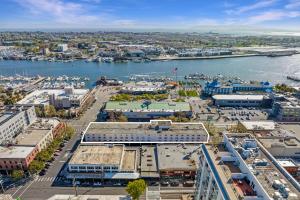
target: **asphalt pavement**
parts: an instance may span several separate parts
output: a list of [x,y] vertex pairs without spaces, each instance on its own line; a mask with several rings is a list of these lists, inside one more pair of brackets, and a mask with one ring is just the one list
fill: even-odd
[[[67,164],[67,162],[72,155],[72,154],[76,149],[80,141],[82,130],[83,132],[89,123],[89,122],[96,121],[98,117],[99,112],[104,103],[109,100],[110,96],[116,93],[116,89],[105,87],[97,87],[95,94],[96,100],[92,106],[86,110],[84,114],[78,119],[73,120],[69,120],[66,122],[75,128],[76,133],[66,144],[51,166],[49,168],[44,176],[35,176],[32,181],[30,181],[23,185],[9,189],[4,194],[11,194],[15,198],[19,197],[23,200],[41,200],[46,199],[56,194],[75,194],[75,188],[68,186],[64,186],[63,177],[60,176],[60,174],[63,170]],[[125,187],[77,187],[77,193],[80,194],[92,194],[90,195],[97,194],[126,194]]]

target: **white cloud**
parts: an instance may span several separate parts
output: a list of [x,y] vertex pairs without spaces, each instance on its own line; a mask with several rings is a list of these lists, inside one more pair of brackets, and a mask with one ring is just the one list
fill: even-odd
[[226,10],[225,13],[230,15],[234,14],[239,15],[237,14],[242,14],[247,12],[255,10],[269,7],[273,5],[278,1],[276,0],[260,0],[255,3],[250,5],[239,7],[235,9]]
[[293,18],[300,17],[300,12],[298,11],[290,11],[279,10],[275,11],[270,11],[264,12],[260,14],[255,16],[249,17],[249,23],[254,24],[260,23],[268,21],[272,21],[279,20],[286,18]]
[[290,0],[289,3],[284,7],[287,9],[293,9],[300,8],[300,0]]

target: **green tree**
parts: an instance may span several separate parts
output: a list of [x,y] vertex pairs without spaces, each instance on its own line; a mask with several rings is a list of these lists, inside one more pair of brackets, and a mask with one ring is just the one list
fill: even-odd
[[129,182],[126,188],[127,193],[131,196],[133,200],[138,200],[141,195],[145,192],[147,186],[145,181],[142,179],[138,179],[140,180],[137,180]]
[[45,163],[41,161],[35,160],[34,160],[30,163],[29,168],[29,170],[31,174],[37,173],[41,171],[45,166]]
[[52,105],[48,105],[46,106],[45,107],[45,116],[48,117],[52,117],[56,116],[56,110],[54,106]]
[[40,107],[35,107],[35,111],[37,116],[40,117],[44,117],[44,113],[41,109]]
[[23,170],[13,170],[11,176],[14,180],[18,180],[24,177],[24,173]]
[[37,154],[36,158],[35,159],[39,161],[45,162],[50,160],[52,156],[52,152],[48,151],[50,150],[45,149],[43,150]]
[[75,133],[75,129],[72,127],[73,126],[67,125],[65,129],[64,135],[66,139],[70,139]]

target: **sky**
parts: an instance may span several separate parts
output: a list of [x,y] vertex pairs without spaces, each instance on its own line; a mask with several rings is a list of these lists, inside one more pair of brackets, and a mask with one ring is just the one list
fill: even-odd
[[247,30],[264,28],[265,29],[293,31],[300,31],[300,0],[0,0],[0,29],[60,29],[75,28],[82,29],[86,28],[97,29],[112,29],[177,30],[195,31],[214,27],[228,29],[242,29]]

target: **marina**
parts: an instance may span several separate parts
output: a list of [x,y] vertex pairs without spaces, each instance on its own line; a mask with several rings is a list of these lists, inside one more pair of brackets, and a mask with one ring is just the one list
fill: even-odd
[[227,77],[236,77],[246,81],[254,80],[261,81],[270,81],[275,84],[278,83],[286,83],[295,86],[299,86],[300,83],[287,79],[286,74],[293,75],[297,75],[300,71],[300,67],[299,62],[300,58],[300,54],[291,56],[275,57],[267,57],[263,56],[255,57],[229,58],[210,60],[194,60],[145,62],[139,63],[132,62],[122,63],[101,63],[78,61],[65,63],[59,62],[52,62],[38,61],[34,62],[28,61],[12,61],[4,60],[0,61],[0,75],[5,76],[12,76],[16,74],[23,74],[27,76],[35,76],[39,75],[45,77],[60,77],[64,74],[68,74],[69,77],[88,77],[85,81],[83,79],[79,82],[85,82],[86,87],[90,88],[94,86],[96,81],[99,77],[104,76],[111,78],[116,78],[122,81],[127,81],[135,75],[154,75],[157,77],[169,77],[175,80],[176,78],[176,74],[174,74],[174,68],[178,67],[177,76],[178,80],[184,80],[184,77],[194,73],[203,74],[212,77],[221,74]]

